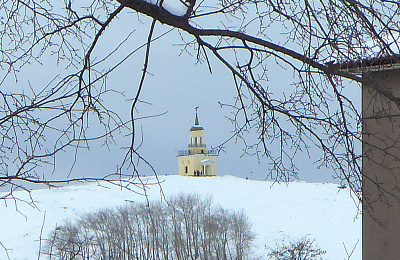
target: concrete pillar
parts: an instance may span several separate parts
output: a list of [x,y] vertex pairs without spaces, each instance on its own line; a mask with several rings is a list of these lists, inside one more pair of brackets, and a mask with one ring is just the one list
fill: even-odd
[[[363,138],[363,159],[362,163],[363,171],[363,215],[362,246],[363,260],[396,260],[400,259],[400,108],[393,102],[379,94],[371,88],[364,85],[362,90]],[[363,77],[368,80],[372,80],[380,86],[393,93],[394,96],[400,97],[400,69],[378,71],[364,72]]]

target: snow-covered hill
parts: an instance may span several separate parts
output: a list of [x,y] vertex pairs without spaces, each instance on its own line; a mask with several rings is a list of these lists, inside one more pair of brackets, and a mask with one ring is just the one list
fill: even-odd
[[[357,216],[357,209],[347,189],[339,190],[337,184],[308,183],[294,182],[288,185],[282,184],[272,184],[271,182],[247,180],[231,176],[215,177],[185,177],[172,175],[170,176],[159,176],[163,193],[167,196],[181,192],[186,193],[196,193],[204,196],[211,195],[215,204],[228,208],[236,210],[244,209],[257,235],[255,246],[257,253],[266,255],[268,251],[265,247],[273,247],[278,243],[300,238],[307,235],[310,239],[315,238],[318,246],[327,251],[325,258],[335,260],[348,259],[346,249],[349,253],[355,248],[351,259],[361,259],[361,221]],[[144,201],[145,197],[136,193],[107,184],[90,183],[47,190],[36,190],[31,192],[37,208],[18,201],[17,206],[9,200],[6,205],[2,200],[0,206],[0,241],[8,251],[10,259],[37,259],[39,249],[41,229],[44,237],[66,218],[72,220],[83,212],[93,211],[99,208],[116,206],[133,201]],[[160,185],[150,185],[147,194],[150,200],[161,200]],[[156,181],[155,177],[143,177],[142,181],[152,183]],[[5,252],[0,245],[0,259],[7,259]],[[26,193],[21,192],[14,194],[18,197],[28,199]]]

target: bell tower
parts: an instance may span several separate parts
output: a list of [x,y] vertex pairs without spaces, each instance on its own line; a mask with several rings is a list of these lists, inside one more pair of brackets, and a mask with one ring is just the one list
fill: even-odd
[[194,126],[191,127],[189,133],[189,143],[187,149],[178,151],[178,167],[179,175],[186,176],[216,176],[216,164],[217,154],[215,150],[208,151],[206,144],[205,137],[205,132],[203,127],[199,125],[198,112],[197,113],[198,107],[196,107]]
[[205,143],[205,132],[203,128],[199,124],[197,111],[198,107],[196,107],[195,124],[190,128],[189,137],[189,143],[187,151],[189,155],[192,154],[207,154],[207,149]]

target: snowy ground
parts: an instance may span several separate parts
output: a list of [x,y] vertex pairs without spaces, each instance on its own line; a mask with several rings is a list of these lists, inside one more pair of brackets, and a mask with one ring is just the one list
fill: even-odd
[[[232,176],[214,177],[185,177],[172,175],[170,176],[159,176],[163,192],[167,196],[181,192],[188,193],[197,193],[205,196],[211,195],[215,204],[236,210],[244,209],[257,235],[255,246],[257,253],[265,255],[269,252],[266,247],[273,247],[278,243],[300,238],[306,235],[310,238],[315,238],[318,245],[327,252],[325,259],[339,260],[348,259],[346,249],[350,252],[356,246],[354,253],[350,259],[361,259],[361,220],[357,216],[356,207],[347,189],[339,190],[337,184],[307,183],[295,182],[288,185],[278,184],[272,185],[272,182],[246,180]],[[75,185],[49,190],[36,190],[31,193],[37,208],[18,201],[17,205],[18,213],[14,202],[8,201],[6,205],[2,200],[0,206],[0,242],[8,249],[9,259],[37,259],[40,244],[39,240],[41,229],[45,239],[48,233],[65,219],[72,219],[82,213],[106,207],[144,200],[144,196],[107,184],[105,188],[95,183],[87,184]],[[152,185],[147,192],[150,200],[161,200],[159,185]],[[0,245],[0,259],[7,259],[5,252]],[[155,177],[144,177],[143,181],[154,182]],[[26,193],[15,193],[18,198],[26,197]]]

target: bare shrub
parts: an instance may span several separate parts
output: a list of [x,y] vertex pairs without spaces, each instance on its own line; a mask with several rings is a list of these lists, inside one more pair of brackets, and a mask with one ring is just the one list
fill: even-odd
[[322,257],[326,252],[314,244],[315,240],[311,240],[306,236],[296,241],[290,242],[289,245],[284,245],[286,244],[279,245],[269,253],[269,259],[274,260],[322,260]]
[[161,203],[135,203],[114,209],[103,209],[96,212],[83,215],[75,222],[67,222],[54,230],[47,241],[45,252],[51,259],[199,259],[250,259],[251,247],[254,236],[247,218],[243,212],[233,212],[213,205],[210,199],[202,199],[197,195],[180,195],[170,198],[168,205]]

